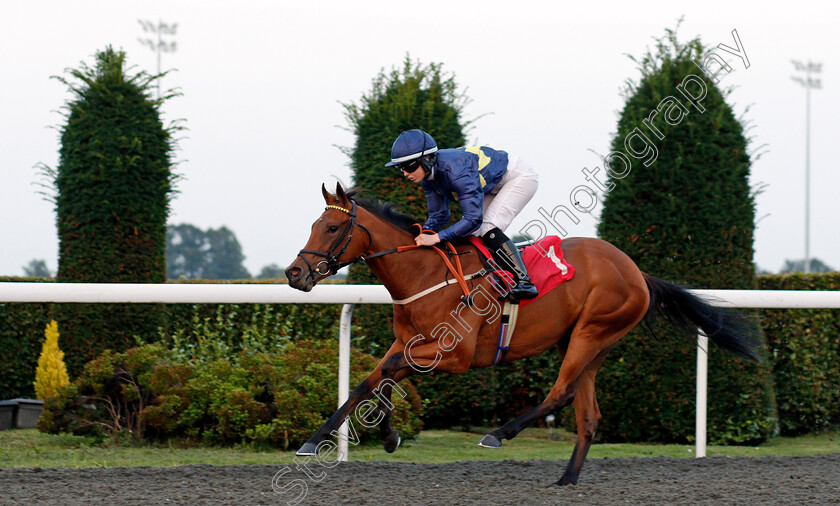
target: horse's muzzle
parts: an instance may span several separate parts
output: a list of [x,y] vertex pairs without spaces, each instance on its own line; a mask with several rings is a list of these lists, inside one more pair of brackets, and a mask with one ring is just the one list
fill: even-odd
[[285,275],[288,281],[289,286],[302,291],[307,292],[311,291],[315,283],[312,275],[306,270],[294,265],[290,265],[285,271]]

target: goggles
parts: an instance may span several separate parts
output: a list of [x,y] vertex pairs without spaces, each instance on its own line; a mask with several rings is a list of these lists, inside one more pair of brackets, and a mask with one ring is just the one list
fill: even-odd
[[399,171],[407,173],[413,173],[421,167],[420,158],[412,160],[396,165],[396,167]]

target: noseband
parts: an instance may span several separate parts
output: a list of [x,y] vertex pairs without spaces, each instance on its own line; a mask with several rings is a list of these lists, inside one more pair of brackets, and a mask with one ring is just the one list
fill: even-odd
[[[349,261],[339,261],[339,259],[345,252],[353,237],[353,232],[356,225],[363,229],[367,234],[370,242],[364,252],[368,251],[372,243],[372,237],[368,229],[361,224],[356,224],[356,203],[351,199],[352,206],[350,210],[344,208],[336,205],[327,205],[325,210],[332,209],[338,210],[350,216],[349,224],[344,230],[336,242],[328,252],[306,249],[300,250],[299,255],[310,269],[309,276],[313,276],[312,272],[325,275],[331,272],[336,272],[340,269],[364,259],[364,253],[361,255]],[[324,258],[313,267],[303,254],[306,253],[314,255]],[[327,270],[322,270],[322,264],[326,264]],[[340,248],[340,250],[336,253],[334,252]]]

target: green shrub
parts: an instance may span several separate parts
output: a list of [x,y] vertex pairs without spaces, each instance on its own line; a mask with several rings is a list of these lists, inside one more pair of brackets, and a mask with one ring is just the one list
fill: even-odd
[[144,407],[152,403],[154,396],[146,384],[155,365],[168,360],[167,351],[159,345],[149,345],[128,350],[124,353],[114,353],[108,349],[98,357],[85,365],[80,376],[60,391],[59,396],[47,400],[38,426],[40,430],[51,433],[70,432],[79,435],[92,435],[109,436],[116,440],[128,439],[136,440],[143,439],[145,426],[140,415]]
[[[338,349],[335,341],[311,341],[296,343],[294,347],[290,347],[277,357],[279,374],[275,393],[276,413],[270,424],[256,427],[251,436],[256,441],[266,441],[283,448],[291,448],[304,443],[337,408],[336,393],[338,389],[338,379],[335,373],[338,360]],[[402,398],[395,389],[391,399],[394,405],[392,424],[401,434],[402,438],[410,438],[419,433],[422,426],[419,417],[422,407],[420,398],[410,381],[402,381],[399,386],[408,394]],[[377,364],[377,359],[351,349],[351,388],[361,382]],[[362,439],[378,440],[378,429],[365,429],[354,415],[352,422]]]
[[200,306],[193,306],[192,316],[187,325],[181,326],[169,333],[161,329],[158,341],[164,343],[175,355],[176,359],[182,362],[191,361],[204,362],[236,356],[239,352],[256,353],[275,353],[281,351],[289,340],[291,332],[291,320],[276,318],[273,306],[256,304],[249,307],[241,307],[234,305],[217,305],[213,316],[201,316],[207,309]]
[[[782,435],[797,435],[807,433],[816,433],[840,426],[840,309],[763,309],[761,313],[774,380],[774,387],[778,408]],[[840,272],[822,274],[793,274],[759,276],[759,288],[771,290],[840,290]]]
[[[304,443],[336,409],[338,345],[332,341],[302,341],[274,353],[241,351],[234,359],[220,358],[212,360],[179,362],[179,356],[158,345],[145,345],[120,353],[106,351],[85,366],[81,375],[46,404],[39,426],[42,431],[54,433],[67,432],[108,436],[120,441],[125,438],[155,440],[178,438],[207,444],[227,444],[247,442],[287,449]],[[420,431],[420,398],[410,383],[405,382],[406,400],[395,395],[393,424],[406,439],[412,437]],[[376,364],[375,358],[353,351],[351,374],[353,382],[360,382]],[[359,430],[362,440],[377,440],[378,429]],[[357,419],[353,426],[362,429]]]
[[[263,347],[266,352],[279,346],[285,341],[335,339],[338,333],[341,305],[301,304],[169,304],[165,306],[165,321],[159,332],[145,339],[146,342],[161,341],[179,353],[195,352],[209,354],[216,352],[205,348],[209,343],[205,341],[207,336],[214,336],[226,346],[235,352],[245,348],[253,349]],[[204,342],[199,341],[205,335]]]

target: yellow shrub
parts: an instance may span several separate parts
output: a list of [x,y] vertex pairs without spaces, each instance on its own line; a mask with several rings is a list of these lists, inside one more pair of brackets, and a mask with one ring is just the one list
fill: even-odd
[[45,332],[46,338],[39,357],[36,372],[36,379],[34,383],[37,398],[43,400],[56,395],[61,388],[69,383],[69,378],[64,360],[64,352],[59,349],[58,342],[59,335],[57,322],[53,320],[47,326]]

